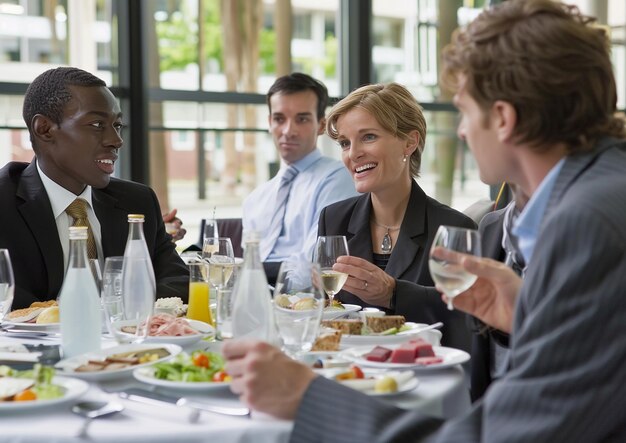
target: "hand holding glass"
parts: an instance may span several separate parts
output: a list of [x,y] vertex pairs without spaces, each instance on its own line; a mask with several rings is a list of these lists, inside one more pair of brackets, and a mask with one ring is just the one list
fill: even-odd
[[321,271],[321,279],[324,290],[328,296],[329,300],[329,306],[332,306],[334,297],[342,288],[348,278],[348,274],[338,272],[333,270],[333,266],[336,262],[337,258],[349,254],[347,243],[345,236],[321,236],[317,238],[317,243],[315,248],[313,261],[319,264]]
[[281,265],[278,275],[273,298],[273,308],[275,320],[279,335],[283,342],[283,350],[293,358],[297,358],[300,354],[310,351],[317,335],[324,304],[324,296],[321,285],[322,281],[319,265],[305,260],[286,260]]
[[432,278],[439,289],[443,291],[447,298],[449,311],[453,309],[452,299],[472,286],[476,280],[477,276],[465,271],[459,261],[460,257],[447,257],[444,259],[432,254],[436,248],[442,248],[461,253],[470,255],[481,256],[481,242],[478,230],[441,225],[438,229],[432,244],[429,262],[429,267]]
[[14,296],[14,290],[15,286],[14,281],[14,275],[12,270],[12,266],[8,249],[0,249],[0,322],[2,322],[6,314],[10,311]]

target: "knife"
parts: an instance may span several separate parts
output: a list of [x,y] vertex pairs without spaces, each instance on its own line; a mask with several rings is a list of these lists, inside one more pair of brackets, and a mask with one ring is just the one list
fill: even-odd
[[185,406],[197,410],[201,410],[224,415],[250,417],[250,409],[243,407],[229,407],[212,405],[199,401],[183,397],[177,397],[159,393],[139,388],[129,388],[124,391],[116,393],[120,398],[147,404],[159,405],[163,403],[173,404],[179,406]]

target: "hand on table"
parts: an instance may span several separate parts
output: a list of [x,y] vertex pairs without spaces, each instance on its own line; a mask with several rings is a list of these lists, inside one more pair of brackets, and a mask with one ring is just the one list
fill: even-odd
[[[485,323],[502,331],[510,333],[512,329],[514,309],[517,297],[523,280],[510,268],[501,262],[491,259],[462,254],[441,248],[432,253],[442,258],[450,254],[461,255],[460,263],[466,271],[478,276],[477,280],[470,288],[453,299],[454,307],[475,316]],[[447,301],[444,294],[442,298]]]
[[351,256],[339,256],[332,270],[349,274],[349,276],[343,287],[343,289],[357,296],[364,301],[373,305],[385,307],[389,307],[391,303],[391,298],[396,285],[395,279],[383,271],[377,266],[362,258]]
[[168,233],[172,236],[172,241],[175,242],[182,239],[186,234],[186,230],[182,227],[183,221],[176,217],[177,209],[174,209],[170,212],[162,215],[163,222],[167,224],[166,228]]
[[225,370],[232,377],[231,388],[232,392],[238,395],[241,401],[251,409],[270,414],[278,418],[287,419],[294,419],[303,396],[310,383],[317,375],[308,367],[288,357],[277,348],[264,342],[252,340],[234,340],[224,342],[222,352],[226,360]]

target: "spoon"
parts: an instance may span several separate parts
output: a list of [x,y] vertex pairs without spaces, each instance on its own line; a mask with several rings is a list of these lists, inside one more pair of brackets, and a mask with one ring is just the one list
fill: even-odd
[[424,331],[425,331],[442,328],[443,324],[442,322],[437,322],[430,325],[417,329],[411,329],[397,333],[396,335],[401,335],[418,334]]
[[87,435],[87,431],[92,419],[116,413],[124,410],[124,406],[117,402],[93,401],[86,401],[75,404],[72,408],[71,411],[76,414],[85,417],[86,419],[83,424],[77,435],[79,437],[83,437]]

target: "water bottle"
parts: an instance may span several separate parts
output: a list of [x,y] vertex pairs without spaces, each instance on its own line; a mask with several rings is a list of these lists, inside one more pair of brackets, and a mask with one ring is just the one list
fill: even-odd
[[85,353],[99,350],[101,346],[102,317],[100,307],[100,301],[95,281],[88,262],[87,253],[87,247],[88,227],[69,227],[69,234],[70,247],[69,256],[69,264],[59,296],[60,325],[61,333],[61,346],[63,358],[68,358]]
[[146,243],[143,230],[144,214],[128,214],[129,230],[124,255],[124,260],[122,272],[122,305],[124,319],[132,325],[136,325],[136,332],[133,341],[139,343],[145,339],[148,333],[149,320],[152,314],[155,301],[156,285],[153,267]]
[[276,336],[272,310],[271,298],[265,273],[260,257],[259,244],[260,237],[257,231],[246,232],[244,241],[245,247],[243,265],[233,288],[232,333],[234,338],[253,338],[267,341],[272,343],[276,341]]

